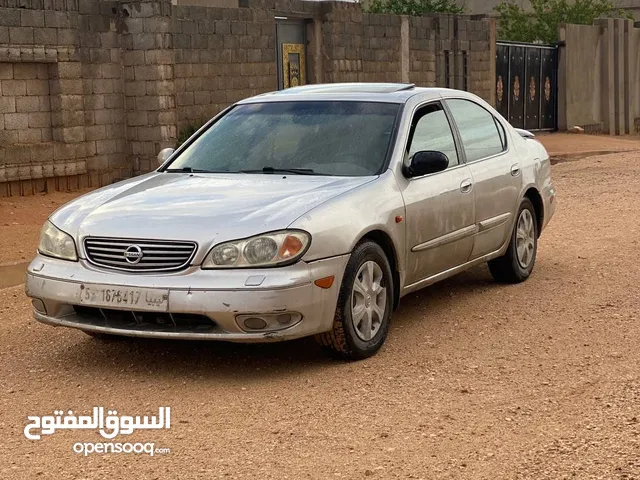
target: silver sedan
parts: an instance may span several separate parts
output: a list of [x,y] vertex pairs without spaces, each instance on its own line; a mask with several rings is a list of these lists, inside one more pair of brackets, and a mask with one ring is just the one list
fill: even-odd
[[529,132],[515,130],[487,103],[470,93],[400,84],[334,84],[299,87],[247,99],[232,106],[208,122],[177,150],[162,150],[158,170],[91,192],[55,211],[44,225],[37,255],[28,268],[26,290],[32,301],[36,320],[51,325],[77,328],[97,337],[119,335],[143,337],[250,342],[276,341],[315,335],[322,347],[349,359],[361,359],[376,353],[386,339],[393,310],[403,296],[486,261],[497,282],[526,281],[534,268],[538,238],[556,210],[549,155]]

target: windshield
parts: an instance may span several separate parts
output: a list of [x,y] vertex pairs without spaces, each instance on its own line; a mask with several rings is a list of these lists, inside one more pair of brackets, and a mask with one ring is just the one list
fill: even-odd
[[237,173],[282,173],[346,176],[367,176],[379,174],[383,167],[400,105],[387,103],[335,101],[315,101],[311,102],[285,102],[238,105],[213,125],[181,153],[177,159],[168,166],[167,171],[187,171]]

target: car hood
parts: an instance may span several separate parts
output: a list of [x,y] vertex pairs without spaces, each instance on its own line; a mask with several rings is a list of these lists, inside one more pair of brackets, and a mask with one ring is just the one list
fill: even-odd
[[51,222],[80,241],[86,236],[97,236],[138,239],[159,239],[195,241],[200,245],[197,260],[202,258],[203,252],[215,243],[286,228],[299,217],[327,200],[373,180],[373,177],[342,177],[264,174],[199,174],[154,172],[91,192],[63,206],[51,216]]

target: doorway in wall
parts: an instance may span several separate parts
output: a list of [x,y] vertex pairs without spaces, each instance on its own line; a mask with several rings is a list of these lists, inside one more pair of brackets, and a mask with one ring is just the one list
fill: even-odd
[[307,84],[306,45],[306,26],[304,20],[280,19],[276,19],[276,38],[278,82],[278,88],[283,89]]

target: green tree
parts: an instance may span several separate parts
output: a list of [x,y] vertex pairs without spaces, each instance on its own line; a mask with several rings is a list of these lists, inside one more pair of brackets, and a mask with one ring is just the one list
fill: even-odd
[[408,15],[417,16],[428,13],[444,13],[459,14],[464,13],[464,9],[457,4],[455,0],[372,0],[369,4],[366,10],[371,13],[387,14]]
[[514,0],[503,0],[495,9],[500,16],[499,29],[499,36],[502,40],[552,43],[557,41],[558,25],[564,23],[591,25],[598,17],[609,17],[634,18],[628,10],[616,8],[611,0],[531,0],[532,12],[526,11]]

